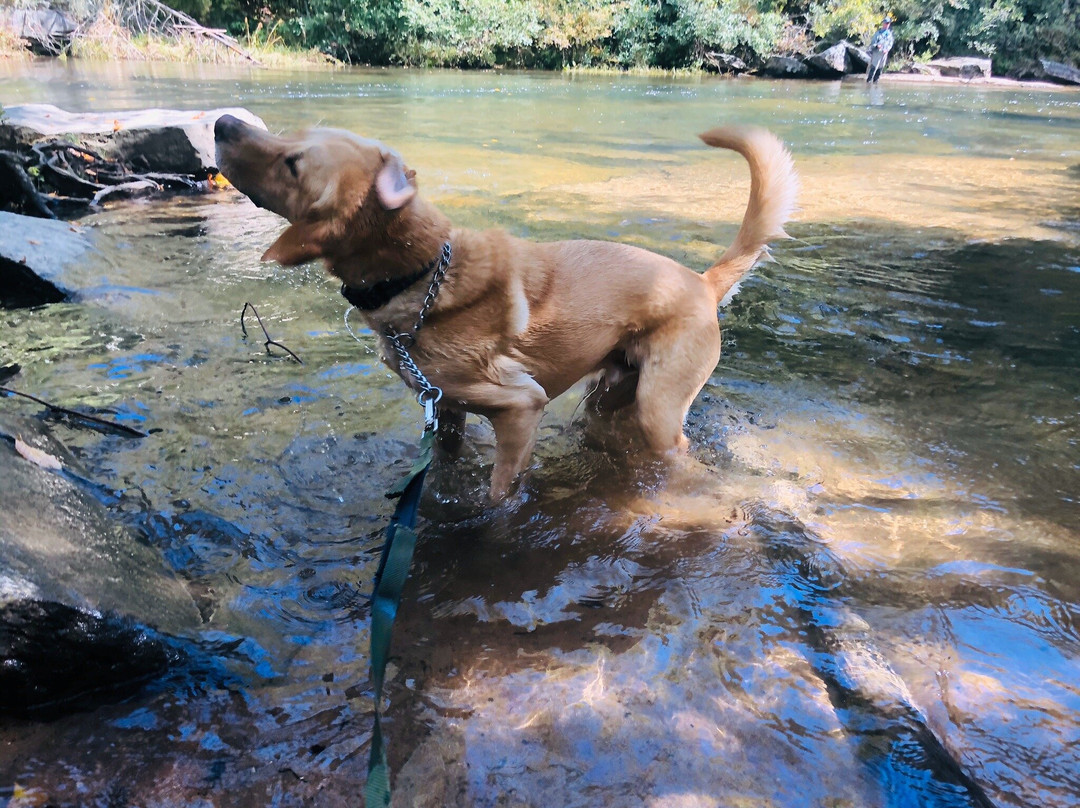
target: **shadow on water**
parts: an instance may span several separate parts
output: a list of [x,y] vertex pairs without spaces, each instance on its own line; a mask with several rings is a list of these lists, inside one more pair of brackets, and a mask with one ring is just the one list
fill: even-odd
[[948,448],[948,464],[970,479],[997,485],[998,493],[1031,514],[1071,528],[1079,516],[1080,467],[1075,463],[1080,357],[1080,249],[1062,243],[1021,240],[956,246],[929,238],[859,227],[859,233],[825,233],[825,238],[843,238],[853,259],[842,265],[814,258],[819,248],[785,254],[782,266],[765,266],[732,305],[728,347],[734,341],[734,379],[739,379],[742,357],[754,357],[753,373],[760,373],[761,356],[783,372],[840,386],[851,399],[874,408],[926,447]]

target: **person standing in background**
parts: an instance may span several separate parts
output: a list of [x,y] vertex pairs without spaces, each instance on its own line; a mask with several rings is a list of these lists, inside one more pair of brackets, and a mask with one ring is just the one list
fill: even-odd
[[894,36],[891,30],[892,17],[886,16],[883,20],[880,27],[873,37],[870,44],[870,62],[866,76],[866,81],[872,83],[878,80],[882,72],[889,53],[894,44]]

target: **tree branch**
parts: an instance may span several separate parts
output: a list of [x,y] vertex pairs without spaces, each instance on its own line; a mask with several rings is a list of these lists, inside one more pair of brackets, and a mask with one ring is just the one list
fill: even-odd
[[148,434],[128,426],[56,405],[35,396],[8,388],[0,385],[0,395],[21,397],[42,405],[54,412],[102,426],[134,437],[147,438]]
[[275,345],[283,350],[299,363],[304,364],[297,354],[281,343],[271,339],[256,308],[249,302],[245,302],[241,317],[241,327],[245,339],[248,335],[245,323],[245,317],[248,310],[250,308],[257,320],[266,338],[265,345],[268,354],[272,355],[270,348],[271,345]]

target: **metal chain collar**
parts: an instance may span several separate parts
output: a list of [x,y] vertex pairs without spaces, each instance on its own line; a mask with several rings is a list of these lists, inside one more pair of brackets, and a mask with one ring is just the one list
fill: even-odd
[[452,246],[448,240],[444,244],[423,303],[411,331],[398,332],[389,324],[385,327],[384,335],[390,343],[398,357],[400,367],[406,371],[412,382],[407,378],[406,383],[418,392],[417,399],[424,409],[425,419],[425,429],[434,431],[438,427],[436,405],[443,395],[441,388],[431,384],[412,358],[408,349],[416,345],[416,335],[424,325],[425,320],[434,304],[452,258]]

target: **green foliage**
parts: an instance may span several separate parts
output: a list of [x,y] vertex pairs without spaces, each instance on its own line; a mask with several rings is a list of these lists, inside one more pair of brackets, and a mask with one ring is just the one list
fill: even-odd
[[618,59],[623,66],[700,67],[706,52],[715,51],[737,54],[754,62],[774,51],[783,31],[785,19],[781,13],[753,0],[631,0],[623,9],[616,22],[615,30]]
[[992,57],[995,72],[1004,73],[1028,66],[1040,57],[1074,64],[1080,61],[1080,5],[1074,0],[935,0],[929,3],[916,0],[897,0],[893,12],[899,21],[896,30],[898,45],[906,55],[979,55]]
[[617,15],[614,24],[615,58],[618,64],[624,67],[645,67],[659,64],[657,54],[659,47],[662,22],[660,16],[661,2],[646,0],[629,0]]
[[[571,65],[611,65],[630,67],[694,68],[711,51],[734,54],[753,64],[776,52],[806,52],[818,41],[830,42],[842,37],[866,44],[886,12],[895,18],[896,56],[906,58],[972,54],[992,56],[996,73],[1029,64],[1039,56],[1072,63],[1080,62],[1080,0],[173,0],[172,4],[205,23],[228,28],[235,35],[270,32],[289,46],[319,49],[347,62],[390,63],[479,67],[506,65],[559,68]],[[102,0],[53,0],[54,4],[87,6]]]
[[297,9],[300,13],[286,21],[283,34],[292,41],[305,47],[315,47],[345,62],[388,63],[398,51],[404,38],[402,0],[308,0],[305,8]]
[[538,5],[530,0],[404,0],[403,17],[409,33],[405,52],[410,60],[428,64],[443,64],[472,67],[489,67],[504,63],[521,62],[521,55],[533,46],[542,29]]
[[807,21],[813,34],[822,39],[849,38],[859,41],[867,41],[878,27],[886,11],[884,4],[873,0],[827,0],[823,2],[810,2],[807,14]]
[[608,43],[612,36],[618,17],[627,4],[626,0],[539,0],[541,31],[538,39],[540,63],[547,67],[563,67],[569,65],[594,65],[610,62]]
[[1025,67],[1038,57],[1080,66],[1080,4],[1074,0],[998,0],[984,9],[971,33],[970,45],[981,52],[994,54],[996,68],[1006,71]]
[[692,65],[699,66],[705,52],[716,51],[745,55],[769,53],[773,50],[780,36],[784,21],[782,15],[771,11],[761,12],[754,3],[733,0],[672,0],[678,15],[668,30],[672,48],[684,54]]
[[185,13],[199,21],[204,21],[210,12],[212,3],[211,0],[169,0],[166,4],[178,11]]

